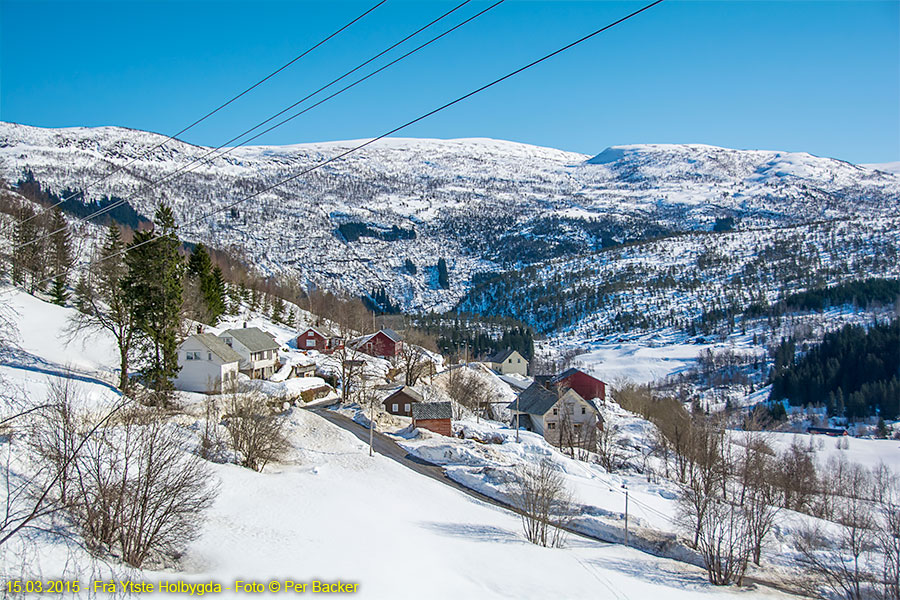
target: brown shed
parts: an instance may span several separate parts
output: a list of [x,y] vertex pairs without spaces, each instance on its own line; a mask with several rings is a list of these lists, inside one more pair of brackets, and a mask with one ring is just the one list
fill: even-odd
[[405,416],[411,416],[411,407],[417,403],[421,403],[424,400],[421,394],[408,386],[403,386],[385,398],[382,402],[386,411],[391,414]]
[[452,420],[452,408],[450,402],[436,402],[432,403],[417,403],[412,406],[412,410],[413,426],[425,429],[448,437],[452,435],[451,418]]

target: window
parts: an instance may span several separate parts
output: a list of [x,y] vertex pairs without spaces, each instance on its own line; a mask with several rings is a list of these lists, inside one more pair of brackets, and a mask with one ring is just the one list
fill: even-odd
[[411,404],[408,403],[404,404],[404,412],[410,412],[410,405]]
[[582,406],[581,409],[581,414],[584,415],[586,414],[586,407]]
[[186,354],[186,360],[201,360],[201,353],[198,351],[187,351]]
[[313,338],[308,338],[306,341],[306,347],[315,347],[317,341]]
[[517,359],[517,363],[519,364],[521,363],[521,359]]
[[224,340],[227,346],[232,347],[232,338],[230,337],[225,337]]
[[573,404],[568,406],[568,410],[569,414],[575,414],[575,405]]
[[208,359],[206,360],[212,361],[212,353],[210,352],[208,352]]
[[556,424],[555,422],[551,422],[547,424],[548,431],[549,430],[555,430],[556,428]]
[[552,413],[554,416],[558,415],[558,408],[554,407],[552,410]]
[[399,412],[399,406],[397,403],[393,403],[395,404],[392,404],[392,410],[395,412]]

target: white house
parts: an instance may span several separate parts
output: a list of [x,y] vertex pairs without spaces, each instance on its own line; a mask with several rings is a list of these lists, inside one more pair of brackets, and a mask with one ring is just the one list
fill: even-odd
[[231,382],[237,378],[241,356],[215,335],[207,333],[201,333],[190,336],[181,343],[178,349],[178,362],[180,369],[174,383],[177,389],[194,392],[221,392],[223,383]]
[[570,388],[560,395],[543,387],[538,383],[534,383],[519,394],[518,399],[507,406],[512,412],[512,426],[526,429],[542,435],[551,444],[558,445],[562,442],[568,445],[584,446],[596,440],[596,433],[593,428],[603,428],[603,419],[593,400],[586,400]]
[[273,376],[279,345],[271,335],[255,327],[245,328],[238,329],[229,329],[219,335],[226,345],[235,351],[242,357],[239,370],[254,379],[267,379]]
[[514,374],[527,376],[528,366],[528,361],[519,353],[515,350],[507,349],[487,358],[484,362],[491,369],[503,375]]

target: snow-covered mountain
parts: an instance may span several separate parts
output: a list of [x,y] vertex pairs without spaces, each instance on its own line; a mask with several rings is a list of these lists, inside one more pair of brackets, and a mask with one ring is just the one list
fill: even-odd
[[[587,253],[625,241],[685,231],[710,230],[717,218],[732,217],[740,230],[848,217],[874,218],[897,214],[900,203],[900,175],[801,153],[737,150],[701,145],[615,145],[594,156],[490,139],[431,140],[394,138],[382,140],[272,190],[268,187],[359,145],[361,141],[236,148],[206,157],[210,149],[174,141],[152,149],[167,138],[157,134],[116,127],[45,129],[0,122],[0,176],[14,183],[27,167],[50,189],[84,188],[122,166],[129,166],[87,189],[90,198],[112,195],[128,199],[138,212],[150,217],[161,199],[173,203],[184,239],[238,249],[265,273],[293,273],[303,283],[360,293],[383,287],[398,304],[409,309],[448,309],[471,288],[473,276]],[[436,266],[440,257],[449,264],[449,289],[439,288]]]

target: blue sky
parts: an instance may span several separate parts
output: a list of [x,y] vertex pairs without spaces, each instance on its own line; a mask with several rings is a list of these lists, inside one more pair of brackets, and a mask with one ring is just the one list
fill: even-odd
[[[669,1],[521,75],[402,132],[409,137],[495,137],[593,154],[618,143],[705,143],[730,147],[806,151],[856,162],[900,161],[900,1]],[[116,125],[172,134],[369,8],[375,1],[290,2],[138,1],[60,2],[0,0],[0,119],[45,127]],[[509,0],[489,13],[396,66],[255,142],[277,144],[373,137],[532,60],[643,5],[635,2],[552,2]],[[452,7],[456,3],[389,0],[384,6],[217,116],[181,136],[188,142],[215,146],[313,90]],[[489,4],[476,0],[437,26],[435,34]],[[433,36],[429,30],[413,41]]]

